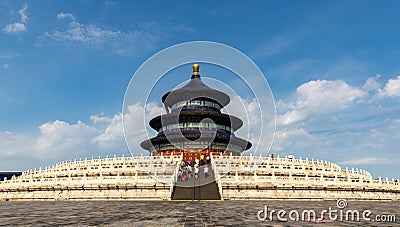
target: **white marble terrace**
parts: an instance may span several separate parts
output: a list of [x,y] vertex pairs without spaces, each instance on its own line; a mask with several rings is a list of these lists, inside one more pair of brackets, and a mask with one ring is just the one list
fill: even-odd
[[[5,180],[0,182],[0,192],[22,192],[26,191],[73,190],[97,189],[102,190],[136,189],[141,188],[148,189],[157,188],[166,192],[172,192],[178,168],[182,160],[182,156],[162,156],[116,157],[96,158],[60,162],[53,166],[26,171],[20,176]],[[333,188],[345,190],[370,190],[386,191],[391,193],[400,191],[400,184],[398,179],[378,178],[374,180],[370,173],[361,169],[354,169],[342,168],[337,164],[326,161],[304,158],[284,157],[240,156],[212,156],[212,167],[215,174],[221,196],[224,190],[237,187],[246,188],[290,188],[304,190],[312,188],[321,189]]]

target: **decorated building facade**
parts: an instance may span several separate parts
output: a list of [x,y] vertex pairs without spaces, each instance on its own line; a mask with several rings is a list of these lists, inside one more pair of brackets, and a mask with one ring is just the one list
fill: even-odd
[[162,97],[162,101],[166,110],[166,114],[155,117],[149,123],[152,128],[158,132],[157,136],[142,142],[141,146],[153,155],[162,155],[167,156],[171,154],[176,155],[183,154],[184,160],[193,160],[197,158],[201,155],[208,156],[211,154],[217,155],[221,154],[238,156],[245,150],[249,149],[252,145],[250,142],[235,136],[235,131],[239,129],[243,124],[242,120],[234,116],[223,113],[220,110],[230,102],[230,97],[226,94],[222,92],[211,88],[202,81],[199,72],[199,64],[193,64],[193,74],[189,83],[179,89],[173,90],[167,93]]

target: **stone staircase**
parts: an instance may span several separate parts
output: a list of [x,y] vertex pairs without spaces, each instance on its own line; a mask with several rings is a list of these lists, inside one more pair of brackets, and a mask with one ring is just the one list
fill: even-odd
[[172,200],[221,200],[221,196],[219,192],[218,185],[215,179],[215,175],[211,165],[208,165],[209,171],[209,176],[205,179],[204,169],[205,165],[200,167],[199,175],[199,179],[195,180],[194,174],[191,178],[184,182],[177,182],[175,183],[171,197]]

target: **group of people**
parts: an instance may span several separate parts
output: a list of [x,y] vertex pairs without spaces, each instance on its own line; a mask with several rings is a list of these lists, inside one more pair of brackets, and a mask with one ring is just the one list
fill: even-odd
[[207,178],[209,177],[209,169],[208,164],[212,163],[211,162],[210,156],[207,156],[205,159],[203,154],[200,155],[200,161],[197,157],[193,163],[191,160],[185,161],[183,161],[179,169],[177,175],[178,173],[177,178],[178,182],[185,182],[190,179],[193,175],[194,173],[195,180],[198,180],[199,178],[200,166],[205,166],[203,167],[202,168],[206,179]]

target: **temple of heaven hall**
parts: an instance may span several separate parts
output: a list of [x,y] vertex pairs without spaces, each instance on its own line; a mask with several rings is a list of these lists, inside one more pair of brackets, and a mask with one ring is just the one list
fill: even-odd
[[[141,143],[142,148],[147,149],[151,155],[131,156],[96,158],[88,158],[63,161],[50,166],[26,170],[21,173],[11,173],[3,174],[4,180],[0,180],[0,201],[40,201],[63,200],[77,201],[88,200],[174,200],[178,201],[239,200],[291,200],[316,201],[329,200],[392,201],[400,202],[400,179],[379,178],[374,179],[370,172],[361,169],[344,167],[328,161],[305,157],[296,158],[292,155],[283,157],[271,154],[264,155],[242,154],[253,145],[247,140],[236,137],[235,133],[243,124],[241,119],[221,112],[221,109],[227,106],[231,99],[227,94],[209,87],[205,84],[199,74],[199,66],[195,63],[191,80],[185,86],[167,93],[162,97],[166,113],[149,121],[150,126],[159,133],[155,136]],[[206,162],[201,162],[202,156],[209,156]],[[194,170],[193,178],[189,172],[193,164]],[[195,164],[198,158],[199,166]]]
[[230,99],[228,95],[220,91],[208,87],[201,79],[199,72],[199,64],[193,64],[193,74],[189,83],[179,89],[168,92],[162,97],[162,101],[166,110],[166,114],[155,117],[149,123],[152,128],[158,132],[157,136],[142,142],[141,147],[147,150],[153,155],[160,155],[167,156],[172,154],[177,155],[183,154],[183,160],[194,160],[202,155],[207,156],[211,154],[215,155],[232,155],[237,156],[252,146],[250,142],[235,136],[234,132],[240,128],[243,124],[242,120],[236,117],[227,114],[221,113],[221,109],[229,103]]

